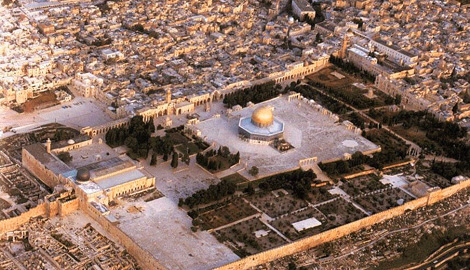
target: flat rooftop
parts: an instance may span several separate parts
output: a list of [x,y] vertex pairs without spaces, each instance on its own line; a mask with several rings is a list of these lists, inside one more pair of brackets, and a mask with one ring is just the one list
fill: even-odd
[[[61,140],[63,141],[53,142],[51,144],[51,149],[53,150],[58,148],[62,148],[67,146],[70,145],[69,142],[71,140]],[[92,138],[87,135],[81,134],[79,134],[72,139],[74,143],[74,144],[83,142],[91,139]]]
[[293,223],[292,224],[293,227],[299,232],[303,231],[304,230],[316,227],[321,225],[322,223],[315,218],[310,218],[303,220]]
[[83,167],[92,164],[104,161],[111,160],[118,157],[118,155],[114,149],[103,143],[94,142],[90,145],[85,146],[69,151],[70,154],[73,158],[69,163],[72,167],[77,168]]
[[101,188],[105,190],[112,187],[137,180],[146,176],[138,169],[134,169],[129,171],[121,173],[108,177],[106,177],[102,179],[96,181],[96,184]]
[[62,174],[62,175],[67,172],[74,170],[53,155],[49,153],[47,153],[45,146],[40,143],[30,145],[24,146],[24,149],[30,153],[32,155],[42,164],[47,168],[52,171],[56,174]]
[[[282,96],[233,113],[229,119],[226,115],[221,115],[220,118],[212,118],[200,122],[193,127],[201,131],[201,136],[210,143],[215,142],[219,145],[228,146],[233,153],[239,151],[243,163],[247,162],[245,168],[258,167],[260,176],[274,173],[285,170],[297,168],[300,160],[317,156],[318,162],[343,157],[345,153],[352,154],[358,151],[362,152],[377,149],[378,146],[350,130],[330,117],[321,113],[307,103],[297,99],[288,102],[287,96]],[[254,145],[239,139],[238,126],[240,118],[249,117],[256,108],[265,105],[274,107],[273,115],[284,123],[284,139],[295,147],[282,153],[267,145]]]

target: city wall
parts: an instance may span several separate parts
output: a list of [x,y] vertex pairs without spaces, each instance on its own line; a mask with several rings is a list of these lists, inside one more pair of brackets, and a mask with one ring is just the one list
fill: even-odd
[[76,197],[76,199],[70,200],[63,203],[59,203],[58,206],[58,210],[57,214],[61,217],[67,216],[68,215],[79,209],[80,203],[79,205],[79,201]]
[[149,252],[142,248],[131,238],[116,226],[118,225],[113,223],[106,217],[95,212],[88,208],[93,206],[86,204],[81,207],[81,209],[100,224],[103,228],[105,230],[121,245],[134,257],[142,268],[143,269],[162,270],[167,269],[157,261]]
[[46,167],[40,162],[32,155],[26,150],[23,147],[22,152],[22,164],[24,168],[25,168],[30,172],[37,177],[45,184],[50,188],[52,189],[57,185],[60,183],[58,178],[51,170]]
[[23,213],[18,216],[6,219],[0,221],[0,235],[10,231],[16,230],[22,225],[28,222],[32,218],[41,216],[46,217],[64,216],[69,214],[79,209],[79,203],[78,199],[74,199],[63,203],[58,200],[50,202],[48,201],[42,203],[33,208],[28,211]]
[[269,250],[253,255],[247,257],[220,267],[216,268],[218,270],[224,270],[247,269],[262,264],[312,248],[324,243],[338,239],[349,234],[371,226],[375,224],[403,214],[407,211],[433,204],[452,195],[461,190],[470,187],[470,179],[445,189],[432,192],[427,196],[408,202],[402,205],[383,212],[378,213],[370,216],[350,223],[321,233],[310,237]]
[[32,218],[42,216],[47,216],[48,211],[48,207],[46,202],[41,204],[40,204],[34,208],[32,208],[27,212],[25,212],[18,216],[3,220],[0,221],[0,234],[3,234],[7,232],[12,231],[16,229],[22,225],[26,223]]

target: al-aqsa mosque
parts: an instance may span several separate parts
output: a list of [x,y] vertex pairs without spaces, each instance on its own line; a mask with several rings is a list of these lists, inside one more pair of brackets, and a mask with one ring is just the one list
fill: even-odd
[[269,144],[275,140],[283,137],[284,129],[284,123],[274,117],[273,113],[274,107],[270,106],[261,106],[254,110],[251,117],[244,117],[240,119],[238,127],[239,133],[241,137],[251,143],[262,144]]

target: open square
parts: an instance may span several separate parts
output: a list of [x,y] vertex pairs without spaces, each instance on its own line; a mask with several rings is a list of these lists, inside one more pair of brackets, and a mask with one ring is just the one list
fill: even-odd
[[[202,121],[189,128],[201,134],[202,138],[208,142],[229,147],[232,154],[239,151],[246,170],[240,173],[247,177],[247,170],[253,166],[259,167],[259,176],[274,174],[299,167],[302,160],[315,158],[317,162],[344,158],[348,154],[352,154],[358,151],[365,153],[372,153],[379,150],[378,146],[364,138],[346,126],[336,121],[335,117],[327,112],[316,103],[300,99],[293,99],[289,101],[287,96],[281,96],[226,115],[222,115]],[[281,153],[270,145],[262,144],[253,144],[240,138],[238,131],[239,120],[251,116],[254,110],[262,106],[268,106],[272,108],[275,117],[284,123],[284,139],[294,147],[289,150]]]

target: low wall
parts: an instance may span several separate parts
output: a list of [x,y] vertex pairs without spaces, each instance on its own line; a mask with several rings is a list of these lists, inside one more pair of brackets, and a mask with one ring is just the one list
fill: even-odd
[[432,192],[427,196],[408,202],[402,205],[347,224],[306,238],[269,250],[253,255],[247,257],[220,267],[216,268],[218,270],[224,270],[247,269],[262,264],[312,248],[324,243],[338,239],[349,234],[371,226],[375,224],[403,214],[408,210],[412,210],[432,204],[448,197],[463,189],[470,187],[470,179],[445,189]]
[[399,163],[386,166],[381,169],[383,170],[399,167],[407,165],[411,163],[415,162],[415,160],[410,160],[403,162]]
[[347,180],[350,179],[355,178],[361,176],[372,174],[378,171],[375,169],[372,169],[368,170],[362,171],[358,173],[355,173],[343,176],[343,178]]

